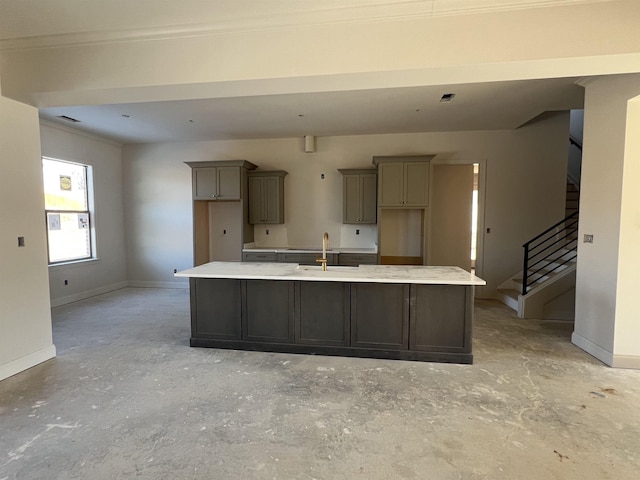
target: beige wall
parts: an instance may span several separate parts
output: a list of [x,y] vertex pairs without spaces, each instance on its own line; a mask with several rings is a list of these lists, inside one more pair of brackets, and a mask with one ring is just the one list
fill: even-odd
[[[42,155],[54,158],[91,165],[94,197],[93,226],[95,230],[97,259],[93,261],[49,267],[51,301],[53,306],[59,305],[126,286],[126,264],[123,195],[122,160],[122,150],[121,145],[52,124],[44,123],[41,127]],[[68,284],[63,284],[66,279]]]
[[594,79],[586,84],[584,135],[580,209],[579,242],[585,233],[595,235],[593,244],[579,243],[576,288],[576,316],[573,342],[609,365],[620,364],[626,361],[640,368],[640,345],[637,341],[639,332],[636,285],[633,279],[640,266],[637,250],[639,234],[637,222],[640,199],[637,186],[640,178],[637,138],[638,110],[634,101],[628,109],[629,100],[640,94],[640,74]]
[[171,276],[174,268],[183,269],[192,265],[191,182],[190,170],[184,161],[247,159],[265,170],[276,169],[290,172],[285,178],[286,224],[255,227],[256,241],[259,245],[282,246],[320,246],[323,231],[329,232],[332,246],[373,246],[378,235],[375,228],[360,228],[360,235],[355,235],[356,226],[342,224],[342,178],[337,168],[369,168],[374,155],[402,155],[437,154],[439,159],[465,160],[471,163],[486,159],[485,227],[491,228],[491,234],[484,234],[485,269],[479,274],[489,282],[482,295],[492,296],[496,286],[521,268],[522,243],[563,217],[569,119],[568,113],[561,113],[515,131],[464,132],[324,137],[317,139],[317,153],[304,154],[301,138],[260,140],[196,142],[127,146],[123,148],[125,188],[125,202],[129,279],[136,284],[155,285],[174,285],[178,282]]
[[[44,215],[44,200],[40,151],[38,115],[35,108],[0,97],[0,380],[55,356],[55,348],[52,341]],[[18,247],[18,236],[24,236],[26,247]]]

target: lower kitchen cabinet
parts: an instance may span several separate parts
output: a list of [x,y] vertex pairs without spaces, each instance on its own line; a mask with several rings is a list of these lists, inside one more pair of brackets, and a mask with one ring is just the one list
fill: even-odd
[[460,285],[373,283],[358,282],[191,278],[191,346],[284,352],[462,363],[473,363],[472,347],[473,287]]
[[289,281],[245,280],[243,291],[242,338],[249,341],[285,343],[292,343],[294,339],[294,282]]
[[357,283],[351,283],[351,346],[378,349],[408,349],[409,327],[409,285],[405,284]]
[[367,253],[363,254],[355,253],[339,253],[339,265],[344,266],[374,265],[377,264],[377,254],[373,253]]
[[[444,351],[454,353],[460,353],[470,350],[472,328],[471,324],[472,320],[473,289],[465,286],[437,285],[412,285],[412,300],[410,322],[410,346],[411,350],[432,351]],[[420,321],[421,318],[430,318],[428,323]]]
[[231,279],[221,279],[193,278],[190,281],[191,297],[191,320],[192,336],[203,338],[211,338],[233,340],[241,340],[241,306],[242,302],[241,285],[239,281]]
[[243,252],[242,257],[242,262],[260,262],[264,263],[267,262],[278,262],[278,254],[275,252]]
[[295,343],[318,345],[348,346],[350,342],[350,300],[349,295],[350,289],[348,283],[328,282],[297,282],[295,299],[296,315]]
[[[278,253],[278,262],[285,263],[296,263],[302,265],[319,265],[321,264],[315,260],[322,258],[322,252],[320,251],[316,253]],[[327,253],[327,265],[337,265],[338,261],[339,255],[334,253]]]

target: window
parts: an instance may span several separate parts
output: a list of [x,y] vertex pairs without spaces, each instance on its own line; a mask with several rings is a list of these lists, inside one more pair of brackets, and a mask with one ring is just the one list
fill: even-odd
[[53,264],[92,258],[91,223],[91,217],[89,207],[88,180],[88,167],[84,165],[47,158],[43,158],[43,175],[48,246],[49,264]]

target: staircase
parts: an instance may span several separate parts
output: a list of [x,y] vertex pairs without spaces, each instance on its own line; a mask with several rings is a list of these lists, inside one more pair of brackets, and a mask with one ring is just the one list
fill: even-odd
[[574,313],[575,279],[577,256],[577,236],[579,216],[576,211],[524,244],[523,270],[498,286],[499,299],[515,310],[520,318],[541,318],[564,320],[572,320]]

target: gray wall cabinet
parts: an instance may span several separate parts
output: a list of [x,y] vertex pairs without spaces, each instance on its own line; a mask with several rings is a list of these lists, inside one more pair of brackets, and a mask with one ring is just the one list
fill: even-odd
[[[248,223],[247,180],[247,172],[258,167],[245,160],[185,162],[192,170],[194,265],[197,266],[215,260],[240,260],[244,243],[252,242],[254,238],[253,226]],[[226,241],[211,235],[211,226],[223,223],[220,227],[225,233]]]
[[193,168],[193,200],[232,201],[241,199],[241,171],[239,166],[219,166],[217,167],[201,167]]
[[284,171],[278,171],[266,172],[249,172],[249,222],[252,224],[280,224],[284,223],[284,178],[288,173]]
[[191,346],[366,357],[440,362],[473,363],[472,347],[473,287],[461,285],[436,285],[309,281],[222,279],[190,278],[191,310]]
[[400,157],[373,157],[373,162],[378,168],[378,207],[427,207],[429,199],[429,182],[430,160],[435,156],[428,155],[424,156]]
[[377,171],[373,169],[338,169],[343,176],[343,223],[348,224],[375,224],[377,220]]

